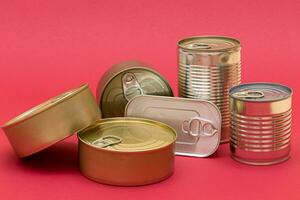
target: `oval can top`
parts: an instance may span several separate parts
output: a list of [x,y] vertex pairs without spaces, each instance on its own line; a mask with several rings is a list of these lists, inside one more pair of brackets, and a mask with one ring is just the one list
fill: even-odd
[[122,152],[137,152],[153,150],[157,149],[162,148],[171,144],[176,140],[176,134],[175,130],[167,125],[160,122],[155,121],[146,119],[134,118],[108,118],[106,119],[98,120],[92,125],[79,132],[78,135],[79,140],[86,144],[95,148],[99,149]]
[[178,42],[178,46],[183,49],[185,49],[200,52],[205,52],[224,51],[228,51],[240,47],[240,41],[236,39],[228,37],[218,36],[193,36],[195,37],[191,37],[183,39]]
[[288,98],[292,95],[292,91],[289,87],[282,85],[274,83],[270,83],[258,82],[256,83],[250,83],[238,85],[230,89],[229,94],[232,98],[244,101],[257,102],[270,102],[283,100]]

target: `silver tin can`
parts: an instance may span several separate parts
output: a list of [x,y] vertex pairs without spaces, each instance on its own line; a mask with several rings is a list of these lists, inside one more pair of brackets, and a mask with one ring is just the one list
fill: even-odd
[[269,165],[282,162],[288,159],[290,155],[290,150],[292,111],[292,90],[285,86],[272,83],[249,83],[236,86],[231,89],[229,93],[230,97],[231,127],[231,135],[230,146],[232,154],[232,158],[242,163],[256,165]]
[[211,101],[219,107],[222,115],[222,128],[221,143],[228,142],[230,137],[230,124],[229,101],[228,91],[232,87],[239,84],[241,80],[241,73],[240,42],[237,40],[232,38],[216,36],[200,36],[198,37],[192,37],[184,39],[178,42],[178,61],[179,65],[178,70],[178,77],[179,95],[180,97],[200,99]]
[[175,154],[180,155],[198,157],[205,157],[209,156],[215,152],[220,144],[221,132],[221,114],[217,106],[210,102],[204,100],[200,100],[183,98],[144,95],[142,96],[137,96],[129,101],[125,109],[125,116],[145,118],[163,122],[174,128],[177,133],[177,138],[175,146]]

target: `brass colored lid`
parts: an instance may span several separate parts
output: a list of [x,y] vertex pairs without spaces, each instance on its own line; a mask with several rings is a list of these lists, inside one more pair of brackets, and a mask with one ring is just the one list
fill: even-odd
[[95,148],[103,149],[108,150],[126,152],[137,152],[144,151],[153,150],[167,146],[173,143],[176,139],[176,133],[174,129],[163,123],[151,120],[139,118],[109,118],[105,119],[99,120],[94,124],[79,132],[78,135],[79,140],[84,143]]
[[202,52],[212,52],[227,51],[235,48],[239,48],[240,46],[240,42],[236,39],[227,37],[217,36],[194,36],[196,37],[191,37],[183,39],[178,42],[178,46],[184,49]]

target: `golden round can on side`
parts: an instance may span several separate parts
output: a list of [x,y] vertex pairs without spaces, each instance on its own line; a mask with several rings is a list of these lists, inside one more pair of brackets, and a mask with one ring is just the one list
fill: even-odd
[[236,86],[230,89],[231,134],[230,148],[232,153],[232,158],[242,163],[254,165],[269,165],[279,163],[285,161],[290,157],[291,143],[292,104],[292,90],[285,86],[273,83],[248,83]]
[[181,97],[199,99],[210,101],[218,106],[222,115],[222,124],[221,143],[229,142],[230,137],[230,124],[229,101],[228,93],[230,88],[240,83],[241,79],[241,58],[240,53],[241,49],[239,41],[233,38],[218,36],[196,36],[183,39],[178,42],[178,78],[179,96]]
[[104,73],[98,84],[97,91],[97,99],[103,118],[114,117],[123,117],[126,105],[129,100],[138,95],[148,95],[169,96],[173,96],[172,90],[168,82],[159,73],[154,70],[148,65],[139,61],[126,61],[114,65]]
[[164,180],[173,174],[174,166],[174,146],[176,138],[176,133],[174,129],[163,123],[151,120],[139,118],[128,118],[109,118],[100,120],[88,127],[78,133],[79,159],[80,169],[83,175],[92,180],[105,184],[125,186],[133,186],[150,184]]
[[77,131],[89,125],[101,117],[99,109],[94,97],[87,84],[85,84],[75,89],[70,90],[43,103],[8,121],[2,127],[9,141],[18,157],[26,157],[42,150],[73,134]]

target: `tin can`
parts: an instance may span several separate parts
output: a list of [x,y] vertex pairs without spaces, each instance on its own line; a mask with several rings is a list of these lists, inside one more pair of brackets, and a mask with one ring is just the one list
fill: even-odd
[[256,165],[269,165],[282,162],[288,159],[290,155],[291,126],[292,116],[292,111],[291,107],[292,103],[292,93],[291,89],[285,86],[273,83],[249,83],[233,87],[230,91],[231,131],[231,139],[230,146],[232,154],[232,158],[242,163]]
[[192,37],[184,39],[178,42],[178,61],[179,65],[178,69],[179,93],[180,97],[200,99],[211,101],[218,106],[221,111],[222,117],[222,124],[221,143],[228,142],[230,137],[230,124],[229,101],[228,91],[232,87],[239,84],[241,80],[241,74],[240,43],[238,40],[232,38],[217,36],[200,36],[198,37]]
[[101,117],[100,112],[94,97],[91,92],[87,84],[66,92],[43,103],[29,110],[5,123],[2,127],[9,141],[18,157],[25,157],[31,155],[44,149],[71,135],[77,131],[89,125]]
[[127,105],[125,111],[125,116],[146,118],[160,121],[167,124],[175,129],[177,133],[177,138],[175,148],[175,154],[180,155],[198,157],[205,157],[209,156],[215,152],[219,146],[221,135],[221,114],[218,108],[213,103],[203,100],[170,97],[150,96],[146,95],[144,96],[137,96],[130,100]]
[[100,120],[78,133],[79,147],[79,160],[81,173],[88,178],[101,183],[114,185],[129,186],[143,185],[157,182],[163,180],[172,175],[174,168],[174,145],[176,138],[176,134],[175,130],[165,124],[151,120],[135,118],[108,118]]
[[123,117],[125,107],[128,101],[135,96],[144,94],[151,95],[169,96],[173,96],[173,92],[167,81],[157,72],[152,69],[146,64],[139,61],[127,61],[112,66],[102,77],[98,84],[97,93],[97,98],[102,115],[103,118],[112,117]]

